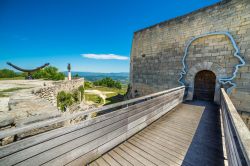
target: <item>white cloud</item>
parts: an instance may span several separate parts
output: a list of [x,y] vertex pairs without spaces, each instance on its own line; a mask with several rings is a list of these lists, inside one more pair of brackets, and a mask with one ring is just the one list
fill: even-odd
[[129,58],[125,56],[118,55],[112,54],[81,54],[81,56],[83,56],[85,58],[97,59],[106,60],[114,59],[117,60],[128,60]]

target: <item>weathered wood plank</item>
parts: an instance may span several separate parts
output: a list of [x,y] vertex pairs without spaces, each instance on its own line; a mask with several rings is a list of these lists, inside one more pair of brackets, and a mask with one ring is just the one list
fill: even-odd
[[150,154],[137,147],[132,144],[128,142],[126,142],[122,145],[124,145],[138,154],[139,154],[143,157],[149,160],[153,163],[157,165],[166,165],[166,163],[165,163],[160,160],[159,160]]
[[[101,144],[100,140],[102,140],[105,142],[106,137],[110,136],[107,134],[112,133],[114,133],[117,129],[117,135],[126,131],[126,119],[116,123],[115,123],[98,131],[89,134],[69,142],[62,145],[54,148],[48,151],[46,151],[29,159],[22,162],[26,165],[33,164],[39,165],[44,163],[47,161],[54,159],[63,154],[66,152],[74,153],[70,150],[74,150],[77,149],[82,146],[88,145],[90,141],[94,140],[96,142],[94,146],[91,146],[91,149],[89,150],[86,148],[82,148],[83,155],[96,147]],[[70,159],[72,155],[68,157],[69,161],[71,161],[76,158],[81,156],[77,156],[78,153],[75,152],[75,154],[73,154],[74,158]],[[65,160],[66,155],[65,157],[60,161]],[[81,152],[81,150],[78,151]]]
[[[156,116],[152,118],[149,120],[147,120],[151,123],[152,122],[156,119],[162,115],[158,116],[160,115],[156,115]],[[145,125],[144,123],[142,127],[138,127],[141,128],[145,127]],[[168,108],[168,109],[172,109],[170,108],[172,107]],[[62,161],[61,159],[60,161]],[[138,129],[137,128],[137,130],[138,130]],[[60,156],[60,158],[61,158],[61,157]]]
[[120,115],[128,112],[129,111],[133,112],[129,114],[133,115],[133,113],[135,113],[139,112],[145,108],[146,107],[150,106],[154,106],[154,102],[158,103],[159,102],[164,100],[165,96],[161,97],[159,98],[161,99],[154,99],[150,100],[145,103],[141,103],[122,109],[121,110],[106,114],[90,120],[85,121],[76,125],[51,131],[44,133],[40,135],[28,138],[24,140],[18,141],[20,142],[15,142],[12,144],[2,147],[0,147],[0,158],[1,158],[15,152],[37,144],[43,142],[60,136],[83,128],[100,122],[100,126],[104,125],[104,126],[111,121],[114,121],[110,119]]
[[126,160],[130,162],[135,166],[143,166],[143,164],[133,157],[132,158],[131,154],[128,154],[125,150],[124,152],[121,148],[118,147],[114,149],[115,152],[126,159]]
[[168,144],[178,149],[180,149],[184,150],[188,148],[188,145],[185,143],[183,143],[173,138],[166,136],[162,135],[162,133],[160,132],[155,132],[151,130],[144,131],[144,129],[141,133],[146,135],[150,135],[152,138],[163,141],[164,142],[167,144]]
[[108,154],[103,155],[102,158],[110,165],[116,166],[120,166],[120,164],[115,160],[107,153]]
[[55,166],[60,165],[64,165],[65,163],[69,163],[69,162],[78,158],[82,156],[92,150],[95,149],[102,144],[104,144],[107,142],[108,142],[114,138],[115,138],[120,135],[126,130],[126,126],[122,127],[120,127],[120,128],[111,132],[110,133],[96,139],[81,146],[79,146],[76,148],[62,155],[57,157],[52,160],[51,160],[44,165],[48,165]]
[[130,149],[126,146],[123,144],[122,143],[119,147],[125,151],[130,154],[135,158],[145,165],[150,166],[155,166],[157,165],[153,163],[149,160],[141,156],[141,155]]
[[142,145],[141,143],[131,139],[130,139],[127,141],[135,146],[139,147],[141,149],[149,153],[156,158],[161,161],[165,163],[165,165],[170,165],[170,166],[174,165],[178,165],[177,164],[167,158],[160,153],[157,152],[151,149],[146,146]]
[[[88,133],[88,132],[92,132],[106,124],[106,125],[112,123],[116,122],[125,118],[127,118],[128,115],[125,113],[124,114],[120,114],[120,116],[115,116],[114,118],[110,118],[109,121],[104,121],[95,124],[90,127],[84,128],[82,130],[78,130],[58,137],[52,141],[51,140],[33,147],[26,149],[20,153],[11,155],[11,158],[16,158],[16,156],[19,160],[15,162],[20,162],[22,158],[21,156],[23,156],[23,159],[30,156],[35,155],[49,149],[50,148],[52,148],[70,140],[78,137]],[[162,105],[162,103],[161,103],[153,107],[149,109],[152,110]],[[133,114],[131,113],[131,117],[134,114],[137,113],[137,110],[132,110],[133,112]],[[145,109],[146,108],[139,108],[141,109]],[[145,111],[146,112],[148,110],[145,110]],[[10,161],[14,162],[13,160]],[[115,111],[114,114],[116,114]]]
[[162,146],[166,146],[169,150],[174,151],[182,155],[185,155],[187,150],[187,148],[180,148],[173,143],[168,141],[163,140],[158,137],[153,136],[155,135],[150,134],[146,134],[138,133],[138,135],[144,138],[146,138],[151,141],[154,142],[154,141],[161,145]]
[[139,135],[135,135],[135,137],[137,140],[141,140],[144,144],[149,144],[147,145],[152,146],[158,149],[159,150],[161,150],[161,152],[169,154],[169,158],[170,156],[173,162],[174,161],[178,163],[179,164],[181,164],[184,157],[185,156],[180,155],[182,154],[177,153],[174,151],[165,146],[165,147],[161,145],[160,144],[153,141],[151,141],[146,138]]
[[129,161],[126,160],[121,156],[114,151],[110,151],[108,154],[114,158],[116,158],[117,162],[119,162],[120,165],[127,166],[132,166],[131,162],[130,164]]
[[231,165],[250,165],[250,132],[238,113],[229,97],[226,93],[224,89],[221,89],[221,107],[223,119],[224,134],[226,143],[226,147],[228,160],[228,164]]
[[109,166],[109,164],[102,158],[100,158],[95,161],[97,162],[99,166]]
[[74,160],[66,164],[66,163],[63,165],[69,166],[84,165],[90,164],[89,163],[89,161],[92,161],[99,157],[100,156],[95,155],[97,154],[97,149],[95,149],[91,151],[82,156],[81,157]]
[[[122,116],[117,118],[117,120],[112,124],[103,128],[100,127],[102,126],[98,126],[99,130],[94,130],[95,129],[98,124],[95,125],[85,129],[80,130],[76,132],[67,134],[52,140],[53,141],[48,141],[31,147],[19,152],[13,154],[7,157],[0,159],[0,162],[11,165],[19,162],[24,160],[28,157],[35,155],[36,155],[45,151],[48,156],[48,159],[52,157],[54,155],[58,155],[59,153],[55,152],[46,151],[56,146],[55,150],[59,149],[60,148],[62,150],[58,150],[62,153],[66,150],[69,150],[68,147],[65,147],[67,145],[70,146],[72,143],[73,145],[71,148],[77,147],[75,146],[81,145],[80,142],[87,142],[86,138],[91,139],[95,136],[96,137],[101,134],[105,134],[105,130],[107,132],[114,130],[113,129],[126,124],[127,122],[126,117],[126,113]],[[44,162],[47,158],[40,158],[40,160]],[[74,140],[70,142],[67,142],[71,140]],[[67,148],[63,150],[63,147]],[[93,130],[95,131],[94,133]],[[57,146],[60,145],[62,146]]]
[[[123,149],[126,153],[131,154],[131,158],[128,160],[134,159],[138,159],[135,153],[148,160],[154,164],[159,165],[179,165],[183,164],[190,165],[187,161],[183,162],[183,158],[184,159],[197,127],[203,111],[200,107],[196,107],[200,111],[197,111],[196,116],[187,116],[187,121],[180,118],[176,119],[175,117],[183,113],[187,113],[181,108],[163,116],[157,121],[150,125],[146,128],[133,136],[125,142],[109,152],[109,154],[116,149],[124,146],[129,149]],[[133,128],[141,128],[141,126],[144,126],[144,121]],[[165,111],[163,109],[158,113],[153,116],[160,116],[158,115]],[[170,119],[175,119],[174,123],[169,123]],[[191,128],[186,128],[185,126],[183,130],[183,128],[181,127],[187,125]],[[113,156],[117,161],[119,160]],[[172,127],[166,130],[170,126]],[[183,141],[184,135],[185,137]]]
[[156,147],[146,143],[139,139],[135,137],[132,137],[129,141],[130,143],[130,140],[140,144],[142,145],[140,146],[141,148],[145,147],[149,149],[155,153],[159,154],[163,156],[167,159],[169,164],[172,165],[180,165],[180,162],[176,161],[175,160],[172,155],[166,152],[161,150],[162,149],[159,149]]
[[153,121],[155,119],[154,117]]
[[117,108],[123,106],[136,104],[135,103],[143,102],[149,99],[155,98],[163,95],[166,94],[177,91],[182,91],[184,90],[184,86],[180,86],[182,87],[179,87],[156,93],[145,96],[138,98],[125,101],[121,102],[95,109],[87,111],[76,113],[66,117],[61,117],[49,120],[44,122],[40,122],[25,126],[20,127],[18,128],[6,130],[1,132],[0,135],[0,139],[22,133],[30,131],[34,129],[35,129],[47,126],[58,123],[60,123],[76,118],[80,116],[88,115],[94,112],[100,112],[106,110]]
[[[99,116],[93,119],[71,126],[58,129],[29,138],[4,147],[0,148],[0,164],[9,165],[42,165],[40,164],[49,165],[73,165],[86,164],[95,159],[139,131],[153,122],[172,109],[182,101],[184,89],[182,88],[178,88],[171,91],[167,91],[166,93],[160,93],[154,94],[154,98],[147,101],[141,101],[148,98],[142,98],[139,100],[135,100],[126,103],[129,104],[140,101],[141,103],[136,104],[105,114]],[[133,160],[133,163],[145,163],[153,165],[165,162],[162,161],[156,162],[156,160],[153,162],[146,160],[143,161]],[[122,151],[118,149],[118,152],[111,152],[106,156],[112,157],[119,157]],[[123,165],[127,161],[132,164],[132,161],[128,161],[130,154],[126,154],[124,159],[124,163],[117,163]],[[135,148],[134,145],[127,144],[128,147],[121,147],[126,149]],[[143,158],[147,156],[146,152],[142,151],[144,155],[138,155]],[[139,149],[134,149],[133,153],[137,153]],[[97,112],[102,111],[106,109],[99,109]],[[98,161],[91,164],[98,164]],[[109,109],[114,107],[105,107]],[[151,156],[152,159],[157,159],[152,156]]]
[[97,161],[93,162],[90,164],[88,165],[91,166],[99,166],[97,162],[95,162]]

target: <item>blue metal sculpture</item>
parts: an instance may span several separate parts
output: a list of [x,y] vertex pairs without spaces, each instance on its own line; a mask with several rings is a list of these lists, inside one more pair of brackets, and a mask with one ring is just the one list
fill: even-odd
[[181,73],[180,72],[180,77],[178,81],[180,83],[184,86],[185,84],[183,80],[182,82],[183,76],[187,74],[187,68],[186,61],[185,61],[187,57],[189,48],[193,41],[194,41],[199,38],[212,35],[226,35],[230,40],[231,41],[234,48],[235,49],[234,56],[239,59],[240,63],[240,64],[235,65],[234,69],[236,69],[233,72],[233,76],[228,78],[219,78],[219,83],[223,84],[224,85],[228,83],[233,86],[227,89],[227,93],[229,93],[229,95],[232,91],[232,89],[236,87],[236,83],[234,83],[231,81],[235,78],[239,68],[240,67],[245,65],[245,62],[240,55],[240,52],[238,47],[235,41],[232,36],[229,32],[211,32],[209,33],[203,34],[192,38],[188,43],[185,49],[184,58],[183,56],[182,63],[183,67]]

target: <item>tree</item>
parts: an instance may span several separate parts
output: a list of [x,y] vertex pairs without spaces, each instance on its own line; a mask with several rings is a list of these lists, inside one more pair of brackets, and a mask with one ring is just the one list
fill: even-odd
[[105,77],[107,78],[104,78],[100,80],[95,81],[94,84],[96,86],[103,86],[112,88],[116,88],[121,89],[122,87],[122,86],[121,82],[117,81],[115,81],[111,78],[109,77]]
[[12,70],[7,69],[4,69],[0,70],[0,78],[11,78],[19,76],[19,75]]
[[65,75],[62,73],[57,71],[59,70],[57,68],[52,66],[47,66],[49,67],[45,67],[45,68],[35,72],[32,75],[32,77],[36,79],[42,79],[40,78],[51,80],[63,80],[65,79]]
[[77,73],[72,77],[75,78],[79,78],[80,77]]

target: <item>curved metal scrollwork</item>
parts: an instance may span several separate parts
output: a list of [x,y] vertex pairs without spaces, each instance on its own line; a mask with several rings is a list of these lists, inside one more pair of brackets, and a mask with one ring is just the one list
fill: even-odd
[[245,65],[245,61],[243,59],[240,55],[240,52],[238,47],[234,39],[230,33],[228,32],[211,32],[209,33],[203,34],[192,38],[187,44],[186,48],[185,49],[184,58],[183,56],[182,63],[183,67],[181,73],[180,72],[180,77],[178,81],[180,83],[183,85],[185,85],[184,81],[182,81],[183,77],[187,74],[187,69],[186,60],[188,53],[189,48],[192,43],[196,40],[203,37],[207,36],[216,35],[223,35],[227,36],[230,40],[235,50],[234,55],[235,57],[239,59],[240,63],[234,66],[233,76],[228,78],[219,78],[219,83],[224,84],[222,85],[228,84],[232,85],[231,87],[227,89],[227,93],[231,93],[233,88],[237,87],[236,86],[236,83],[233,83],[232,80],[236,77],[237,71],[238,73],[239,67],[240,67]]
[[41,66],[34,69],[24,69],[12,64],[13,63],[7,62],[7,64],[20,71],[24,72],[28,72],[29,73],[34,72],[43,68],[49,65],[49,63],[47,63]]
[[17,70],[24,72],[27,72],[28,74],[28,79],[32,79],[31,73],[39,70],[49,65],[49,63],[47,63],[41,66],[34,69],[24,69],[12,64],[13,63],[7,62],[8,65],[16,69]]

